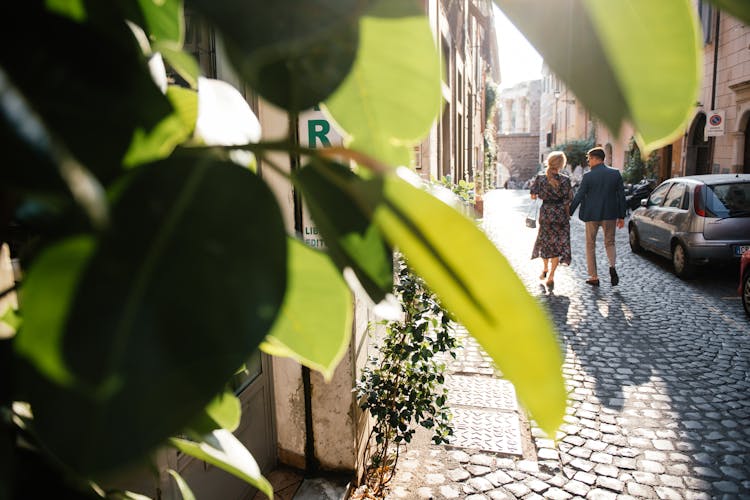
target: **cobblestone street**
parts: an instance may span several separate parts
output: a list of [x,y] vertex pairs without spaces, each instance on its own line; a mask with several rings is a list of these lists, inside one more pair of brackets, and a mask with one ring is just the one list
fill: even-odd
[[737,278],[730,269],[704,272],[693,281],[684,282],[674,276],[666,259],[631,254],[626,230],[617,230],[619,286],[610,287],[600,233],[598,247],[601,288],[586,286],[583,224],[576,216],[571,220],[572,266],[557,269],[554,292],[547,291],[538,279],[542,262],[529,260],[536,232],[523,225],[529,192],[498,190],[486,195],[484,228],[513,266],[531,294],[537,297],[553,317],[565,355],[564,372],[570,395],[568,411],[556,445],[529,422],[517,407],[512,386],[497,377],[488,358],[467,335],[458,360],[450,366],[448,381],[457,434],[451,446],[431,446],[424,432],[402,457],[388,498],[551,499],[584,498],[604,499],[627,498],[750,498],[750,324],[736,295]]

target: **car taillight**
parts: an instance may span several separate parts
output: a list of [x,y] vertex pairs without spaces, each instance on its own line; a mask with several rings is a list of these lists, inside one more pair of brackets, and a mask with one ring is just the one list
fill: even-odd
[[695,213],[699,216],[704,217],[706,216],[705,210],[705,206],[702,197],[702,186],[697,185],[694,190],[693,200],[694,208]]

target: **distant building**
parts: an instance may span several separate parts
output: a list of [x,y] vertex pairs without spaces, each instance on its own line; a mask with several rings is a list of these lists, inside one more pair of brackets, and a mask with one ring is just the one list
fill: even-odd
[[500,127],[497,136],[498,162],[498,185],[503,186],[507,180],[523,182],[531,178],[537,171],[540,164],[539,131],[541,80],[534,80],[520,83],[510,88],[500,91],[498,99]]
[[[698,12],[703,32],[704,52],[703,84],[693,119],[685,135],[681,160],[676,166],[683,174],[720,173],[750,173],[750,26],[718,10],[705,0],[695,0],[695,6]],[[706,136],[706,122],[712,115],[721,116],[721,124],[713,136]]]
[[417,149],[415,166],[418,173],[425,179],[450,178],[454,184],[462,180],[476,183],[477,194],[483,192],[484,163],[485,151],[483,140],[486,126],[486,95],[488,82],[499,80],[499,63],[491,0],[464,0],[460,1],[430,0],[424,2],[432,25],[436,43],[443,57],[443,108],[440,118],[432,128],[429,135]]
[[[706,0],[692,0],[702,27],[704,65],[702,75],[702,84],[692,119],[681,136],[672,143],[657,150],[654,155],[655,165],[653,176],[659,181],[676,176],[715,173],[750,173],[750,27],[719,10]],[[556,145],[572,140],[591,138],[607,152],[606,163],[622,170],[626,167],[629,157],[637,152],[632,140],[635,130],[629,125],[623,125],[618,136],[593,119],[561,81],[544,65],[540,111],[540,147],[543,156]],[[711,117],[720,125],[708,136],[706,126]]]

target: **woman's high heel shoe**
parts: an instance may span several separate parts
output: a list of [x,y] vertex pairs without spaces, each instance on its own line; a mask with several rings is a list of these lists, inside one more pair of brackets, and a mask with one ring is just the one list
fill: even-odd
[[550,291],[554,289],[554,280],[548,280],[546,283],[546,285],[547,287]]
[[547,271],[545,270],[540,274],[539,279],[541,280],[545,279],[547,275]]

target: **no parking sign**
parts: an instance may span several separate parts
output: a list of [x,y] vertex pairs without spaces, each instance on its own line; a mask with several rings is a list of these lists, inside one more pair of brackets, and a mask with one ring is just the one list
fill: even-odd
[[725,132],[725,112],[722,110],[715,110],[708,113],[707,118],[705,132],[705,137],[718,136],[723,136]]

